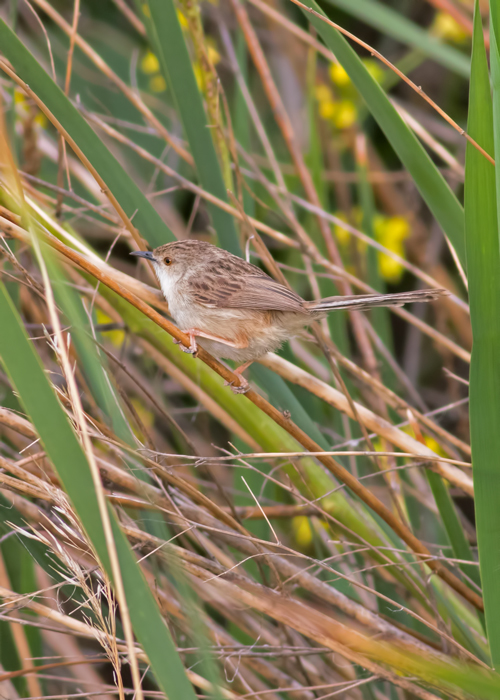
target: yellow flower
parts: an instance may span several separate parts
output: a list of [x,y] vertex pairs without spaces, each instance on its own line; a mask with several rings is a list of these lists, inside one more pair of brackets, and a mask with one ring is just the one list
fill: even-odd
[[48,121],[44,113],[40,111],[39,111],[35,118],[35,124],[42,128],[43,128],[47,127],[48,123]]
[[315,98],[319,102],[333,101],[333,94],[331,90],[327,85],[321,83],[316,85],[314,90]]
[[329,120],[333,119],[337,110],[337,104],[332,100],[325,100],[321,102],[320,101],[318,109],[319,113],[322,119]]
[[444,457],[448,457],[448,455],[434,438],[428,435],[424,435],[424,441],[427,447],[428,447],[434,452],[440,456]]
[[142,72],[148,75],[154,74],[158,72],[160,67],[158,59],[155,54],[150,51],[148,51],[143,57],[140,65]]
[[24,91],[16,87],[14,91],[14,102],[16,105],[23,104],[26,102],[26,97]]
[[450,15],[444,12],[438,12],[435,17],[431,27],[432,34],[447,41],[458,43],[463,43],[468,37],[467,33],[461,25]]
[[151,17],[150,9],[148,4],[147,3],[143,3],[142,6],[142,10],[144,15],[149,18]]
[[292,526],[297,544],[302,547],[306,547],[311,544],[313,539],[312,530],[310,525],[309,520],[306,516],[297,516],[292,519]]
[[[379,272],[382,277],[389,282],[396,284],[401,279],[404,269],[398,261],[384,254],[379,253],[378,262]],[[399,254],[403,251],[393,251]]]
[[342,65],[335,63],[331,63],[329,69],[330,77],[333,83],[340,87],[345,87],[349,85],[351,81],[349,76],[345,70]]
[[[445,452],[441,446],[434,438],[427,434],[422,434],[425,445],[438,455],[447,458],[449,455]],[[415,432],[410,424],[402,427],[402,431],[411,436],[415,438]]]
[[395,216],[387,219],[384,223],[383,230],[386,241],[386,247],[391,247],[391,243],[397,244],[405,240],[408,236],[410,232],[410,227],[409,222],[404,216]]
[[373,79],[380,83],[384,80],[385,72],[381,66],[379,61],[372,59],[364,59],[363,62],[366,68],[370,74]]
[[216,66],[220,61],[220,55],[216,48],[211,41],[207,41],[207,50],[209,62],[214,66]]
[[357,116],[357,108],[351,100],[344,99],[337,104],[335,113],[333,116],[333,122],[338,129],[346,129],[352,126],[356,122]]
[[150,78],[149,84],[149,88],[151,92],[160,93],[166,90],[166,81],[160,73]]
[[[335,237],[340,245],[345,246],[349,242],[350,238],[350,233],[338,224],[334,224],[334,233]],[[335,212],[335,216],[339,219],[347,223],[347,217],[344,212]]]
[[[111,343],[117,347],[120,347],[123,343],[125,339],[125,332],[121,330],[116,330],[112,331],[105,331],[103,334]],[[109,316],[99,309],[96,309],[96,320],[98,324],[107,324],[112,322],[112,320]]]
[[188,28],[188,21],[183,13],[178,8],[177,11],[177,18],[178,16],[179,23],[183,30]]
[[[375,216],[374,221],[374,228],[376,239],[385,247],[403,259],[405,256],[404,241],[408,236],[410,232],[410,226],[408,220],[402,216],[390,217]],[[378,265],[380,275],[386,280],[392,283],[397,283],[401,278],[404,272],[404,268],[398,261],[387,255],[379,252],[378,255]]]

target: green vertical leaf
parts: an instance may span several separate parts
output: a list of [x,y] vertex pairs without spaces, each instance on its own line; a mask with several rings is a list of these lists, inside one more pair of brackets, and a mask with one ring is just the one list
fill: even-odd
[[[470,378],[470,423],[475,499],[475,505],[480,567],[485,607],[485,618],[493,665],[498,668],[500,664],[500,581],[498,575],[500,568],[500,465],[498,459],[500,452],[500,399],[498,389],[500,385],[500,257],[497,216],[495,167],[469,143],[466,151],[465,199],[466,244],[473,345]],[[494,154],[493,113],[488,67],[478,2],[475,8],[468,128],[470,134],[489,154]]]
[[[0,359],[55,468],[82,524],[98,555],[102,565],[112,580],[111,566],[92,478],[85,454],[46,376],[40,360],[26,334],[19,316],[4,286],[0,282]],[[111,523],[131,619],[135,634],[148,656],[152,670],[162,690],[170,697],[195,698],[194,690],[188,680],[168,629],[161,615],[156,602],[133,553],[111,509]]]

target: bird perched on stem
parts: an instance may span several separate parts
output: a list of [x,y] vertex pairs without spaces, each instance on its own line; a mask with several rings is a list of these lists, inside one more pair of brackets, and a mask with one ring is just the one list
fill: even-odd
[[234,372],[240,379],[241,385],[232,387],[236,393],[245,393],[250,386],[242,373],[253,361],[277,349],[286,341],[312,323],[325,317],[329,312],[342,309],[365,310],[382,306],[401,306],[406,303],[432,301],[447,292],[441,289],[431,289],[391,294],[376,294],[328,297],[317,301],[306,301],[293,291],[271,278],[259,268],[243,259],[209,243],[195,240],[185,240],[165,244],[152,251],[138,251],[130,254],[151,261],[169,308],[169,313],[176,323],[190,338],[190,347],[179,346],[185,352],[196,354],[198,344],[217,358],[229,359],[241,364]]

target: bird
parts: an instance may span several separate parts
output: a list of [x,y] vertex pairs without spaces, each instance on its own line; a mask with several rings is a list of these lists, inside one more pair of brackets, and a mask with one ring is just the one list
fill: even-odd
[[239,365],[234,372],[240,381],[239,387],[230,382],[235,393],[246,393],[249,389],[249,383],[242,373],[256,360],[279,349],[284,342],[303,331],[305,327],[325,317],[329,312],[339,310],[366,310],[383,306],[401,306],[406,303],[431,301],[445,294],[445,290],[437,288],[390,294],[369,294],[346,296],[333,296],[314,301],[306,301],[295,292],[272,278],[257,266],[225,250],[205,241],[189,239],[166,243],[151,251],[133,251],[131,255],[143,258],[151,262],[169,309],[169,313],[179,328],[188,335],[190,342],[189,348],[177,341],[183,351],[195,355],[199,345],[217,358],[233,360]]

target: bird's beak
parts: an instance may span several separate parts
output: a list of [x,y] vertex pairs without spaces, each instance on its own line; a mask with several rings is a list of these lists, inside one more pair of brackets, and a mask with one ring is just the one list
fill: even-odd
[[152,252],[150,251],[135,251],[130,253],[130,255],[138,257],[141,257],[154,262],[155,258]]

